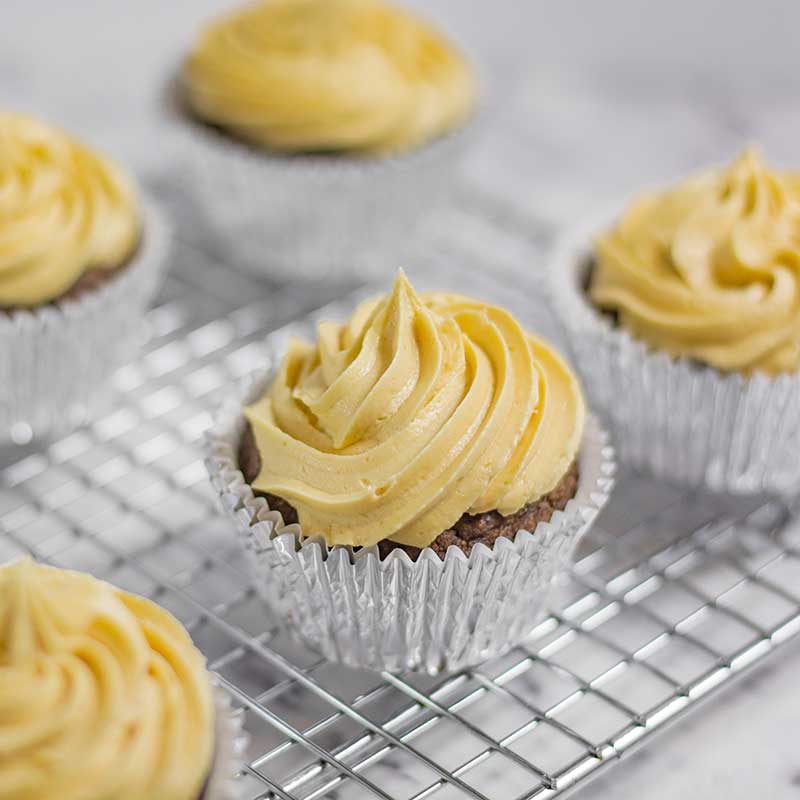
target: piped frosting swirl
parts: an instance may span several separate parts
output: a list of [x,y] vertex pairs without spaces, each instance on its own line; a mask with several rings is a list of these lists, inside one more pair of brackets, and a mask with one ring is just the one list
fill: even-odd
[[30,117],[0,112],[0,307],[31,307],[50,302],[66,292],[86,270],[94,268],[114,268],[122,265],[135,248],[139,234],[139,221],[134,191],[130,180],[111,162],[93,153],[67,134]]
[[123,592],[88,575],[38,565],[28,559],[0,567],[0,800],[144,800],[197,800],[211,764],[213,744],[213,710],[211,690],[203,659],[177,620],[150,601]]
[[182,81],[189,106],[201,118],[230,131],[250,142],[275,151],[330,151],[367,154],[397,152],[412,149],[460,125],[472,109],[475,91],[472,76],[463,59],[440,35],[415,17],[380,0],[261,0],[234,11],[209,24],[200,34],[183,66]]
[[756,150],[748,149],[727,169],[704,173],[663,192],[643,195],[633,203],[614,227],[597,239],[590,291],[595,304],[618,313],[620,324],[634,336],[671,355],[691,357],[724,371],[779,373],[800,369],[800,175],[768,170]]
[[295,507],[305,535],[322,535],[329,544],[368,546],[385,539],[424,548],[464,514],[495,510],[508,515],[553,489],[577,455],[586,411],[579,385],[560,357],[544,342],[523,330],[511,314],[497,307],[461,296],[439,293],[418,296],[401,271],[389,296],[362,304],[346,324],[321,323],[315,345],[294,340],[268,392],[245,410],[263,463],[253,487],[285,499]]

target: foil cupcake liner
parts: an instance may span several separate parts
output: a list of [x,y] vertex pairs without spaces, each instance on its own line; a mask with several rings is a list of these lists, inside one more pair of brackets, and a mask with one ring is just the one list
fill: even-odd
[[703,488],[719,493],[795,495],[800,489],[800,372],[772,377],[757,373],[748,378],[738,373],[725,373],[687,358],[674,358],[651,349],[619,327],[592,305],[585,288],[592,257],[592,237],[613,223],[613,215],[606,214],[564,236],[556,246],[550,269],[549,285],[552,306],[567,336],[591,403],[609,426],[621,461],[669,482]]
[[214,688],[215,716],[215,750],[210,771],[199,800],[236,800],[240,794],[238,790],[236,779],[249,738],[243,729],[243,714],[241,710],[236,711],[232,709],[230,699],[226,692],[215,684],[212,676],[212,684]]
[[540,523],[533,533],[521,530],[514,539],[499,538],[492,549],[478,543],[468,556],[451,546],[442,560],[430,547],[423,550],[415,562],[399,548],[381,560],[377,548],[328,547],[321,539],[304,537],[299,525],[285,525],[279,512],[271,510],[264,498],[255,497],[237,465],[237,451],[244,424],[241,408],[265,392],[270,376],[266,373],[225,404],[207,438],[207,467],[224,509],[232,516],[257,588],[273,615],[300,641],[331,660],[362,668],[396,670],[452,671],[501,654],[520,642],[545,614],[560,576],[564,573],[576,545],[606,502],[613,485],[614,456],[606,433],[589,416],[579,459],[579,483],[575,497],[547,523]]
[[32,437],[65,433],[90,418],[102,407],[113,371],[126,362],[133,352],[140,333],[147,304],[158,288],[162,274],[167,264],[171,240],[171,229],[158,207],[147,199],[143,204],[142,238],[138,251],[120,273],[95,290],[88,291],[77,298],[39,308],[0,314],[0,440],[24,443]]
[[391,273],[412,251],[415,235],[433,210],[445,203],[454,187],[462,159],[477,124],[469,121],[464,127],[414,151],[396,156],[368,158],[331,155],[292,155],[270,154],[195,120],[173,107],[170,113],[181,142],[180,154],[186,164],[184,180],[200,221],[193,233],[206,237],[205,244],[255,275],[284,280],[318,279],[353,276],[372,278]]

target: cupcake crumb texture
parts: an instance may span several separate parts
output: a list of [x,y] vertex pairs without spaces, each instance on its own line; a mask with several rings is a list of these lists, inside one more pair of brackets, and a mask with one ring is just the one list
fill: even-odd
[[[499,537],[513,539],[520,530],[534,531],[540,522],[549,522],[556,510],[565,510],[567,504],[576,494],[578,482],[578,463],[573,463],[554,489],[538,500],[507,516],[491,511],[474,515],[464,514],[453,527],[439,534],[429,546],[439,557],[444,558],[449,546],[455,546],[468,556],[476,544],[481,543],[490,548]],[[238,463],[246,481],[250,484],[256,477],[260,469],[261,461],[250,424],[245,425],[238,451]],[[299,522],[297,512],[286,500],[274,495],[256,492],[267,500],[271,509],[280,513],[286,526]],[[415,561],[423,549],[410,545],[402,545],[386,539],[378,542],[380,558],[384,558],[395,549],[402,549]]]
[[239,461],[253,490],[284,501],[293,509],[286,522],[297,520],[307,536],[323,535],[329,545],[370,546],[386,540],[416,548],[428,547],[444,531],[467,549],[479,517],[493,513],[491,529],[519,522],[518,511],[529,524],[536,504],[559,486],[578,455],[586,412],[580,385],[550,345],[531,335],[505,310],[471,298],[443,293],[417,294],[401,271],[390,293],[361,305],[346,323],[322,322],[316,343],[294,341],[264,395],[244,409],[247,428]]

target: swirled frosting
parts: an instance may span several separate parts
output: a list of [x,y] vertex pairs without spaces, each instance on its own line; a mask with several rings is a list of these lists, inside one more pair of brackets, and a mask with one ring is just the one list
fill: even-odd
[[41,566],[25,560],[0,567],[0,800],[176,800],[197,800],[210,767],[213,744],[213,701],[203,659],[178,621],[156,605],[84,574]]
[[385,153],[409,150],[460,125],[471,111],[475,91],[472,76],[463,59],[437,32],[409,14],[379,0],[260,0],[218,19],[203,30],[185,62],[182,76],[188,104],[200,118],[222,127],[255,144],[278,151],[332,151],[356,153]]
[[305,534],[324,536],[329,544],[364,546],[386,539],[424,548],[465,514],[496,510],[507,516],[553,489],[576,457],[583,429],[584,404],[578,383],[557,354],[545,343],[526,332],[508,311],[451,293],[417,296],[401,271],[389,295],[360,306],[348,323],[321,323],[316,344],[293,341],[267,394],[245,410],[263,463],[253,487],[285,499],[294,506]]
[[111,162],[93,153],[65,133],[30,117],[0,112],[0,307],[32,307],[52,301],[65,293],[87,269],[121,266],[132,252],[138,239],[139,225],[134,191],[128,178]]
[[768,170],[755,150],[747,149],[728,169],[702,174],[664,192],[644,195],[634,202],[614,228],[597,239],[590,294],[597,306],[618,312],[620,324],[634,336],[671,355],[691,357],[724,371],[779,373],[800,369],[800,175]]

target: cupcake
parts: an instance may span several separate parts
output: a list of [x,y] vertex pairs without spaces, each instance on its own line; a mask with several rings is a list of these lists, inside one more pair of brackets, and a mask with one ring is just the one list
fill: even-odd
[[609,225],[608,218],[564,237],[552,270],[553,302],[568,334],[590,396],[608,420],[622,459],[663,479],[729,493],[796,493],[800,488],[800,276],[800,175],[768,169],[757,151],[748,148],[727,168],[705,172],[664,190],[643,194]]
[[10,113],[0,113],[0,438],[26,441],[31,435],[61,432],[84,420],[102,398],[109,376],[128,356],[139,332],[146,304],[157,287],[159,274],[165,264],[169,240],[167,226],[153,206],[138,199],[130,178],[109,160],[96,154],[64,132],[32,118]]
[[86,574],[42,566],[28,559],[0,566],[0,755],[0,800],[44,800],[57,794],[60,800],[221,800],[229,798],[234,757],[241,746],[238,721],[219,690],[213,687],[203,658],[177,620],[149,600],[123,592]]
[[362,304],[347,323],[321,323],[316,343],[291,341],[278,369],[254,382],[242,397],[232,398],[210,435],[208,467],[225,507],[233,514],[259,589],[269,605],[299,638],[331,659],[367,668],[449,670],[501,653],[522,639],[539,621],[577,541],[607,497],[613,465],[605,437],[586,412],[579,383],[552,347],[524,330],[511,314],[497,307],[459,295],[436,293],[418,295],[400,272],[389,295]]
[[292,278],[317,277],[344,271],[358,275],[385,268],[386,255],[413,241],[413,232],[450,189],[475,101],[475,84],[469,68],[457,49],[426,23],[382,0],[261,0],[221,16],[202,29],[182,65],[171,97],[185,135],[183,152],[193,162],[189,175],[209,225],[244,265],[262,274]]

